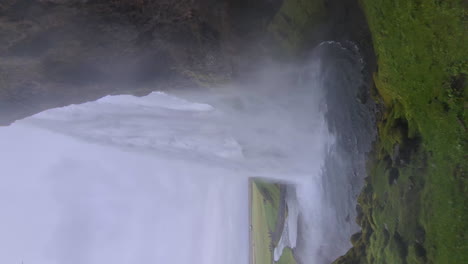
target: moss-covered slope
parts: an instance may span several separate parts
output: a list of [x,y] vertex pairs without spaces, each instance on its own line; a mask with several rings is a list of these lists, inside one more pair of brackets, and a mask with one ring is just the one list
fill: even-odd
[[373,37],[374,46],[378,59],[378,70],[374,77],[378,94],[383,100],[386,109],[379,124],[379,137],[370,165],[368,182],[360,197],[360,208],[362,212],[358,221],[364,230],[352,238],[354,246],[346,255],[335,262],[338,263],[468,263],[468,218],[466,176],[467,163],[466,103],[468,64],[466,2],[455,0],[440,1],[396,0],[361,0]]

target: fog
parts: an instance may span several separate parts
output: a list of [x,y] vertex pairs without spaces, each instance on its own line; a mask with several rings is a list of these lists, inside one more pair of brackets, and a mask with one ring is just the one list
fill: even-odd
[[232,263],[243,256],[242,243],[235,243],[247,240],[246,211],[247,200],[246,183],[230,180],[215,175],[229,176],[229,172],[221,169],[212,169],[190,162],[178,162],[159,159],[152,156],[84,142],[65,136],[18,123],[8,130],[1,129],[2,163],[3,171],[1,193],[2,222],[1,233],[2,263],[49,263]]
[[[336,154],[340,134],[331,129],[326,117],[330,108],[326,90],[327,72],[322,59],[315,57],[303,67],[269,66],[259,71],[254,80],[211,88],[176,91],[169,93],[155,92],[145,97],[134,97],[129,95],[109,96],[94,102],[48,110],[0,129],[0,158],[2,166],[0,193],[1,222],[0,229],[0,263],[68,263],[73,264],[126,263],[248,263],[248,177],[267,177],[296,184],[300,246],[297,250],[300,259],[306,263],[320,263],[344,253],[350,245],[347,238],[358,227],[343,219],[354,210],[355,190],[349,191],[346,171],[342,182],[330,188],[324,179],[327,161]],[[327,199],[331,194],[338,202]]]

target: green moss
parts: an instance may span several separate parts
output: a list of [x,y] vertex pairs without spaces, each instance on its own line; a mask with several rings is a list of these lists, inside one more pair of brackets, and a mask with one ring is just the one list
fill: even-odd
[[280,10],[274,18],[268,29],[272,33],[283,48],[293,54],[302,48],[305,43],[307,34],[313,32],[314,28],[325,18],[326,14],[324,3],[322,0],[285,0]]
[[373,37],[374,46],[378,59],[379,71],[374,75],[377,90],[385,102],[386,110],[378,126],[379,139],[376,145],[367,186],[360,198],[363,214],[360,221],[364,233],[371,234],[367,239],[364,235],[358,242],[365,245],[362,250],[352,249],[345,257],[356,260],[360,263],[468,263],[468,217],[466,177],[467,162],[466,103],[467,87],[466,83],[468,51],[465,46],[468,42],[466,6],[459,0],[438,1],[434,0],[361,0]]

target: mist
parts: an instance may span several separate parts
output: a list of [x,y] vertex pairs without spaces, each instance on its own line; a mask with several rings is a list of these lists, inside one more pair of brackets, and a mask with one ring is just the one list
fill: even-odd
[[[353,119],[356,100],[355,95],[362,84],[359,69],[361,61],[353,51],[335,43],[327,43],[328,48],[337,54],[338,59],[325,56],[320,47],[305,64],[292,66],[282,65],[262,65],[253,79],[218,87],[177,90],[170,92],[154,92],[144,97],[126,95],[108,96],[93,102],[48,110],[0,129],[1,159],[3,170],[0,194],[3,223],[0,227],[0,262],[5,263],[140,263],[248,263],[248,177],[263,177],[287,182],[296,185],[296,196],[287,201],[297,204],[297,223],[298,257],[303,263],[324,263],[344,253],[351,245],[347,239],[358,227],[353,222],[356,196],[363,178],[364,150],[357,150],[366,134],[346,126],[346,119]],[[369,121],[360,114],[362,123]],[[355,144],[342,144],[352,139]]]
[[3,182],[1,192],[2,209],[1,242],[2,253],[0,258],[3,263],[89,263],[233,263],[247,257],[241,242],[247,241],[247,196],[246,185],[243,181],[227,180],[229,172],[222,169],[214,169],[191,162],[163,160],[148,155],[80,141],[73,138],[26,125],[21,122],[8,129],[2,129],[0,133],[2,150]]

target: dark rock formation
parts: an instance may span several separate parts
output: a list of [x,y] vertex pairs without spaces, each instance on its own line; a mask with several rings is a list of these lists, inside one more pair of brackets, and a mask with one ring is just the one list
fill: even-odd
[[248,63],[241,60],[253,60],[262,53],[257,50],[246,55],[245,49],[256,50],[253,44],[259,36],[253,33],[261,31],[279,8],[281,1],[263,0],[250,1],[218,0],[97,0],[93,1],[79,0],[3,0],[0,4],[0,125],[6,125],[16,120],[50,108],[94,100],[109,94],[125,94],[144,95],[154,90],[179,89],[226,81]]
[[145,95],[154,90],[183,89],[222,83],[253,72],[257,65],[275,55],[278,59],[294,60],[307,58],[307,51],[323,40],[353,41],[359,45],[366,61],[374,61],[364,17],[355,0],[313,0],[309,1],[289,0],[80,0],[2,0],[0,4],[0,125],[7,125],[16,120],[50,108],[95,100],[105,95],[122,94]]

